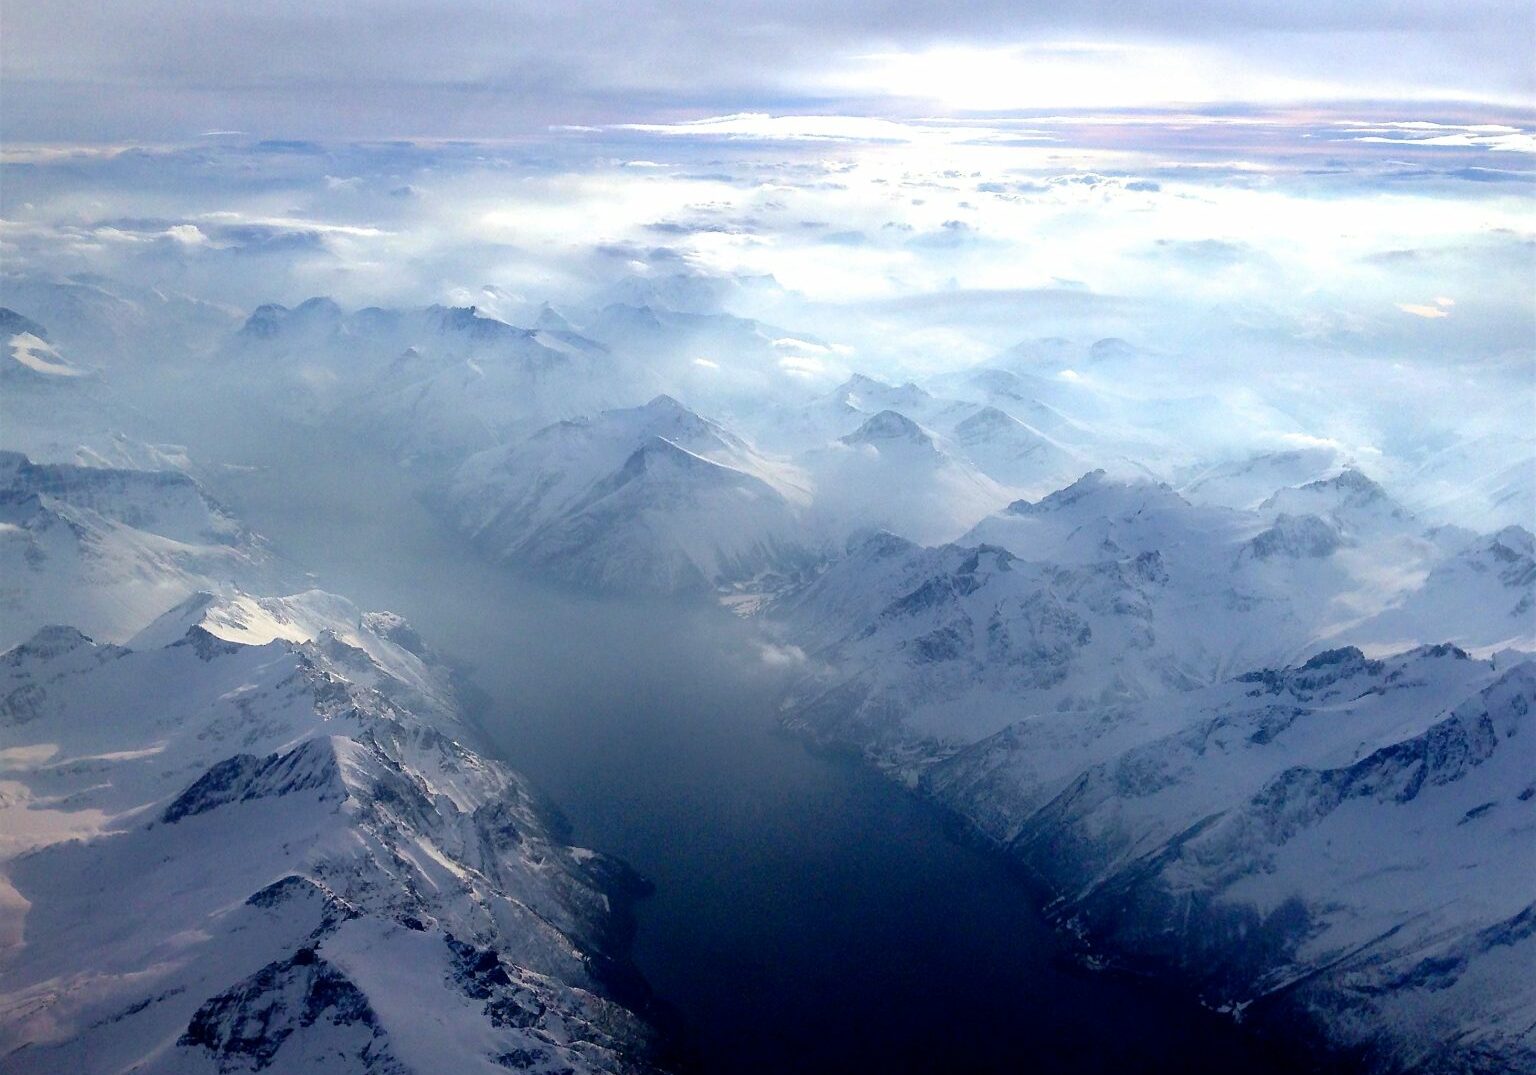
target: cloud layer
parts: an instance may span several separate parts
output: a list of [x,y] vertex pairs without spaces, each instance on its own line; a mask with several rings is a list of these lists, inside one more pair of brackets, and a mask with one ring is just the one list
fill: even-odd
[[182,137],[214,128],[301,137],[494,137],[526,134],[548,124],[659,120],[750,110],[906,115],[969,109],[1053,109],[1221,101],[1439,99],[1527,106],[1532,102],[1536,14],[1523,0],[1457,5],[1441,0],[1253,2],[1142,0],[1109,4],[986,2],[958,6],[883,0],[830,5],[792,0],[545,4],[481,0],[463,4],[346,0],[321,6],[284,0],[259,5],[165,0],[61,7],[46,0],[15,0],[6,6],[1,46],[9,138],[41,141]]

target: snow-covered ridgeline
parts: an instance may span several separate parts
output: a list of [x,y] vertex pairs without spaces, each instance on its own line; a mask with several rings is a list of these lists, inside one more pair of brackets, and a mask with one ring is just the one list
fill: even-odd
[[36,464],[17,452],[0,453],[0,645],[14,645],[45,624],[67,622],[103,641],[123,642],[147,622],[200,589],[228,589],[236,580],[250,588],[271,586],[281,575],[262,543],[208,497],[193,479],[178,471],[148,471],[56,464]]
[[1280,1018],[1303,1011],[1333,1045],[1365,1057],[1373,1070],[1522,1070],[1536,1061],[1536,987],[1526,972],[1536,956],[1536,770],[1529,725],[1536,696],[1536,662],[1528,656],[1479,660],[1443,645],[1372,661],[1353,649],[1327,651],[1298,667],[1252,673],[1205,690],[1089,715],[1072,723],[1029,717],[933,766],[921,778],[924,792],[970,819],[1001,848],[1027,865],[1057,896],[1051,913],[1096,952],[1131,968],[1176,976],[1221,1010]]
[[[315,590],[279,598],[248,593],[278,573],[262,545],[183,474],[36,464],[11,452],[0,455],[0,546],[5,558],[4,629],[26,639],[0,653],[0,1065],[8,1071],[237,1071],[258,1069],[393,1072],[501,1070],[624,1072],[647,1070],[653,1032],[613,998],[631,979],[613,955],[622,947],[625,903],[641,885],[620,863],[560,842],[523,778],[480,751],[475,730],[462,719],[451,674],[397,615],[361,612],[344,599]],[[103,635],[100,641],[57,621],[67,617]]]
[[651,1034],[639,1019],[607,998],[618,909],[613,902],[637,884],[622,866],[592,852],[566,847],[552,834],[531,791],[517,774],[473,749],[474,733],[458,716],[448,675],[397,617],[360,613],[340,598],[313,592],[280,599],[198,594],[123,647],[96,643],[71,628],[50,627],[0,657],[0,788],[4,1003],[0,1007],[0,1049],[8,1070],[232,1071],[267,1066],[334,1071],[642,1070]]
[[[1181,978],[1216,1008],[1281,1017],[1303,1012],[1333,1044],[1360,1051],[1383,1069],[1489,1070],[1536,1061],[1536,991],[1526,983],[1536,899],[1536,765],[1527,724],[1536,672],[1530,658],[1535,572],[1529,531],[1430,533],[1354,471],[1279,494],[1251,512],[1193,506],[1165,486],[1092,476],[1037,503],[1018,503],[976,529],[980,543],[925,548],[884,533],[861,540],[815,580],[776,600],[768,614],[780,641],[806,653],[806,673],[785,704],[785,722],[813,737],[853,748],[962,816],[1042,878],[1058,896],[1053,912],[1103,958]],[[1478,648],[1480,659],[1453,645],[1420,645],[1440,637]],[[1368,643],[1375,660],[1338,639]]]
[[665,395],[640,407],[607,411],[588,419],[555,423],[523,441],[471,457],[458,471],[452,493],[453,508],[465,529],[494,557],[585,588],[654,593],[709,590],[723,582],[796,569],[813,560],[812,540],[802,518],[808,495],[798,469],[765,456],[715,422],[700,417]]

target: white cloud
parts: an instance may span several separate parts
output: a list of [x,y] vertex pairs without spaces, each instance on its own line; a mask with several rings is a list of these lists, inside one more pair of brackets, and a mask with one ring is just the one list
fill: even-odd
[[824,374],[827,368],[825,364],[819,359],[809,356],[790,355],[781,358],[778,363],[780,368],[792,374],[802,376],[818,376]]
[[1448,311],[1439,305],[1397,303],[1397,308],[1403,312],[1418,317],[1428,319],[1438,319],[1448,317]]
[[186,246],[195,246],[205,244],[208,240],[206,235],[194,224],[180,224],[168,228],[165,234],[169,237]]
[[771,667],[789,667],[803,665],[807,660],[807,656],[800,647],[792,645],[781,646],[769,643],[759,643],[758,648],[762,663]]
[[766,113],[739,113],[677,123],[651,124],[622,124],[615,129],[673,136],[703,136],[719,138],[754,140],[906,142],[914,139],[916,131],[912,125],[887,119],[832,115],[773,115]]

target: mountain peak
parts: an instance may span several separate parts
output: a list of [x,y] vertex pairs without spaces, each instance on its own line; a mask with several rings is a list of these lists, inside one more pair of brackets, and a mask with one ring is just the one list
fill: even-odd
[[997,407],[990,405],[984,405],[959,425],[982,424],[999,425],[1020,424],[1017,419]]
[[933,447],[933,440],[918,424],[899,412],[887,409],[876,413],[864,422],[857,430],[841,439],[843,443],[851,445],[866,444],[912,443],[929,448]]
[[345,317],[338,304],[329,297],[315,296],[291,309],[280,304],[272,303],[264,304],[254,309],[239,331],[239,335],[248,339],[265,339],[274,337],[287,330],[296,327],[337,327]]
[[663,393],[654,397],[642,406],[641,410],[654,416],[679,417],[685,417],[698,418],[696,414],[671,395]]
[[543,302],[540,307],[533,326],[538,330],[556,332],[570,332],[574,330],[570,322],[547,302]]
[[1302,488],[1313,490],[1337,489],[1358,498],[1358,502],[1362,502],[1385,498],[1386,492],[1379,484],[1351,465],[1346,465],[1337,476],[1309,483]]
[[892,386],[860,372],[855,372],[835,390],[839,392],[857,391],[875,389],[888,389]]
[[845,542],[845,552],[850,556],[861,556],[871,559],[884,559],[913,552],[920,548],[916,543],[884,529],[861,529],[853,532]]
[[1345,466],[1338,475],[1298,486],[1279,490],[1259,505],[1261,511],[1283,510],[1298,514],[1324,512],[1358,521],[1384,516],[1406,521],[1410,516],[1379,484],[1353,466]]
[[432,304],[425,309],[427,313],[437,319],[440,325],[445,328],[462,328],[469,327],[479,316],[477,307],[473,305],[462,307],[447,306],[439,304]]
[[6,651],[4,656],[11,660],[23,657],[33,657],[44,660],[49,660],[79,648],[96,646],[95,641],[74,627],[54,624],[41,627],[30,638]]
[[664,437],[691,445],[691,450],[698,448],[701,439],[713,443],[740,446],[735,437],[721,427],[692,410],[671,395],[661,394],[631,412],[639,416],[642,424],[641,431],[650,435]]
[[1089,359],[1094,362],[1104,362],[1129,359],[1135,356],[1136,352],[1135,348],[1125,340],[1117,337],[1111,337],[1098,340],[1089,347]]
[[288,309],[282,305],[269,303],[258,306],[248,317],[239,331],[239,335],[249,338],[267,338],[275,335],[279,332],[289,313]]
[[1100,468],[1088,472],[1067,487],[1053,492],[1036,502],[1021,500],[1010,505],[1005,511],[1014,515],[1042,515],[1073,507],[1084,502],[1093,501],[1092,510],[1110,515],[1133,509],[1139,510],[1152,502],[1188,506],[1186,502],[1165,483],[1138,477],[1111,477],[1104,469]]
[[854,373],[833,391],[832,397],[850,405],[866,410],[872,407],[891,408],[921,408],[933,402],[931,394],[910,380],[900,385],[893,385],[861,373]]
[[1027,399],[1028,383],[1016,373],[1004,369],[989,367],[976,370],[969,377],[969,383],[991,395],[1015,399]]
[[954,432],[962,441],[980,437],[992,436],[1006,432],[1036,435],[1027,425],[999,408],[987,404],[954,426]]
[[1510,525],[1498,531],[1493,537],[1492,545],[1508,552],[1512,557],[1521,556],[1529,558],[1536,554],[1536,535],[1521,525]]
[[297,317],[331,320],[341,319],[342,313],[341,308],[334,300],[327,296],[316,296],[304,301],[292,310],[292,314]]
[[1020,500],[1010,505],[1008,510],[1015,514],[1026,514],[1068,506],[1091,495],[1110,484],[1106,471],[1102,468],[1097,468],[1086,473],[1066,487],[1051,493],[1036,502]]
[[1272,526],[1254,537],[1245,546],[1256,558],[1265,559],[1282,556],[1297,559],[1326,557],[1338,549],[1343,543],[1337,528],[1315,514],[1294,515],[1282,512],[1276,518]]
[[623,303],[612,303],[601,310],[602,320],[612,328],[658,330],[662,327],[660,318],[654,308],[646,304],[634,305]]

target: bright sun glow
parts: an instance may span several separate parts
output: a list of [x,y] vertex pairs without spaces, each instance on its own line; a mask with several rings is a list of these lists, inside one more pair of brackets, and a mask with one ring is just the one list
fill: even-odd
[[1326,96],[1337,89],[1332,84],[1271,73],[1234,62],[1232,56],[1187,44],[1178,46],[1065,42],[1001,47],[942,47],[916,52],[877,53],[856,57],[854,68],[831,79],[832,85],[845,91],[870,92],[934,102],[945,108],[963,111],[1028,108],[1108,108],[1133,102],[1145,105],[1209,102],[1239,96],[1247,100],[1299,100]]

